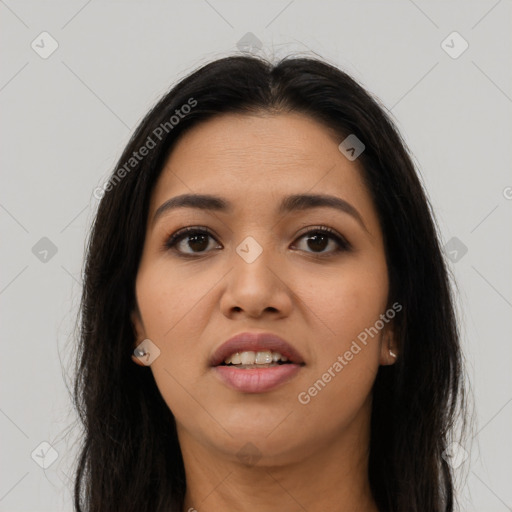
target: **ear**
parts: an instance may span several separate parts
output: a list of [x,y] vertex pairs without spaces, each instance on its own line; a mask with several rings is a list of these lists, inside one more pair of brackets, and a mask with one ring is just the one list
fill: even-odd
[[135,356],[134,352],[138,345],[146,338],[145,334],[145,330],[140,312],[136,306],[130,316],[135,336],[135,340],[133,345],[133,349],[131,357],[133,361],[137,364],[141,366],[145,366],[143,362],[139,358]]
[[393,327],[394,323],[390,322],[384,329],[381,341],[380,362],[381,365],[391,365],[395,363],[399,355],[398,352],[398,347],[396,341],[394,329]]

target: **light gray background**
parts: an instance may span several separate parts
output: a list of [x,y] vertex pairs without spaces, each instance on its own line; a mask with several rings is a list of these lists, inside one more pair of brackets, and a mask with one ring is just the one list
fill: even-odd
[[[73,357],[73,326],[78,302],[85,235],[98,203],[91,193],[110,174],[133,130],[152,104],[177,80],[208,60],[238,52],[237,42],[249,31],[262,41],[261,54],[278,57],[291,53],[318,54],[346,70],[377,96],[392,113],[416,160],[442,230],[443,244],[455,237],[469,249],[451,268],[458,283],[464,348],[475,399],[477,423],[473,443],[462,448],[471,454],[460,468],[462,511],[504,512],[512,509],[512,371],[511,219],[512,215],[511,137],[512,133],[511,1],[305,1],[297,0],[242,2],[222,0],[162,1],[0,1],[2,64],[0,72],[1,160],[0,222],[2,231],[0,302],[2,310],[2,342],[0,404],[1,457],[0,511],[72,511],[69,475],[76,455],[76,431],[65,438],[65,428],[74,421],[65,382],[70,382]],[[44,441],[49,442],[60,456],[44,471],[30,455]],[[455,30],[469,43],[469,48],[455,60],[440,45]],[[60,46],[45,60],[30,47],[33,40],[40,43],[39,33],[47,30]],[[31,250],[43,236],[57,246],[57,253],[43,262]],[[447,44],[460,49],[459,41]]]

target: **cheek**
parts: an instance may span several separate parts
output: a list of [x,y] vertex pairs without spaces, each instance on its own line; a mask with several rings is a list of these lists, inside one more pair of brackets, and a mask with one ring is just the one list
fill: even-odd
[[[144,324],[145,336],[155,343],[160,350],[160,355],[150,366],[161,396],[178,419],[189,413],[197,405],[190,397],[190,392],[194,393],[198,376],[198,360],[197,341],[207,322],[208,317],[203,310],[205,303],[204,296],[214,285],[217,280],[194,274],[184,274],[182,270],[174,268],[168,264],[153,263],[149,265],[141,265],[136,283],[138,305]],[[203,410],[199,408],[193,413],[200,418]]]
[[316,359],[297,397],[302,427],[314,429],[318,424],[318,418],[322,418],[324,432],[335,432],[359,418],[363,409],[369,413],[371,402],[371,392],[379,367],[379,360],[382,330],[371,330],[385,311],[387,300],[387,278],[373,274],[367,274],[374,279],[367,282],[360,278],[365,274],[353,272],[349,275],[341,276],[336,286],[329,289],[329,293],[323,294],[323,300],[318,299],[313,303],[317,311],[322,312],[322,321],[329,329],[321,328],[327,335],[317,339],[319,349],[316,353]]
[[382,329],[375,329],[375,325],[386,310],[388,295],[388,285],[387,268],[384,260],[376,254],[366,261],[356,260],[334,276],[330,280],[323,288],[317,286],[315,294],[309,297],[310,306],[321,317],[322,331],[325,335],[318,339],[317,359],[309,379],[302,392],[300,403],[304,409],[303,413],[306,422],[320,416],[325,418],[327,428],[335,428],[341,422],[350,422],[369,398],[379,366],[380,342],[382,335]]
[[[360,335],[360,339],[364,339],[364,333],[371,327],[375,325],[381,314],[385,312],[388,298],[388,287],[387,268],[382,259],[376,256],[367,261],[354,260],[351,264],[325,276],[323,280],[315,279],[315,283],[306,287],[313,291],[307,292],[308,305],[318,318],[318,322],[324,335],[318,342],[324,347],[322,353],[331,357],[335,353],[341,353],[349,348],[352,342]],[[376,341],[369,350],[374,352],[378,347]],[[373,336],[373,339],[378,340],[379,336]]]
[[174,380],[186,387],[192,385],[191,379],[197,375],[198,362],[202,362],[198,356],[197,343],[206,327],[209,316],[204,310],[206,304],[205,295],[215,284],[215,280],[193,274],[184,276],[183,271],[162,263],[145,267],[141,266],[137,280],[137,299],[144,325],[144,335],[157,345],[160,350],[160,356],[152,363],[151,368],[163,396],[170,406],[176,392],[181,387]]
[[137,298],[140,311],[143,319],[147,337],[159,341],[165,345],[183,340],[183,333],[190,332],[189,336],[200,327],[197,323],[198,319],[205,319],[204,315],[194,313],[200,312],[205,294],[215,285],[215,276],[193,273],[184,274],[183,270],[165,263],[150,266],[141,268],[137,278]]

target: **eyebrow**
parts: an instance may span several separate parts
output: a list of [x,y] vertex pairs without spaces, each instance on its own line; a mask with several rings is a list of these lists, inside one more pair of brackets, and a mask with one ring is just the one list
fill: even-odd
[[[335,209],[351,216],[369,233],[361,215],[355,207],[345,200],[335,196],[323,194],[296,194],[285,197],[281,202],[278,209],[277,214],[282,215],[296,211],[303,211],[309,209],[323,207]],[[153,218],[153,223],[166,212],[181,208],[190,208],[214,211],[225,213],[232,213],[233,207],[230,202],[218,196],[203,194],[184,194],[172,198],[164,202],[156,211]]]

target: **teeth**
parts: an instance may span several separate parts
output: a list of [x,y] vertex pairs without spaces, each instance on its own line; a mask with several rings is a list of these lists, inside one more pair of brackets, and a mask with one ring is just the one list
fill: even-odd
[[224,360],[224,364],[243,365],[262,365],[272,363],[276,363],[279,361],[285,362],[289,359],[277,352],[269,351],[260,351],[256,352],[252,351],[245,351],[243,352],[236,352]]
[[273,361],[273,357],[271,352],[267,351],[258,351],[255,358],[255,363],[258,364],[267,364],[272,362]]
[[249,364],[254,364],[255,362],[256,357],[255,356],[255,352],[250,351],[252,352],[242,352],[240,356],[242,364],[246,365]]

